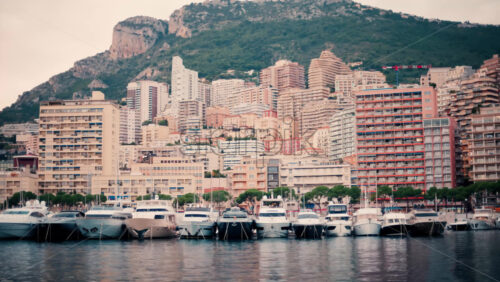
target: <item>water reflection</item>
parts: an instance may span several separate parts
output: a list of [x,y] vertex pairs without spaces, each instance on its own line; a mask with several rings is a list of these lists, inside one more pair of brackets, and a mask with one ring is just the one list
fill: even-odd
[[[376,281],[427,280],[442,281],[451,280],[470,281],[477,280],[484,281],[488,279],[481,272],[499,280],[500,245],[498,241],[500,231],[485,232],[460,232],[447,234],[440,238],[382,238],[378,237],[334,238],[319,240],[274,239],[242,242],[228,242],[204,240],[113,241],[95,241],[52,243],[39,243],[24,241],[0,241],[0,280],[149,280],[158,279],[172,281],[187,280],[191,281],[208,280],[212,281],[225,280],[293,280]],[[463,264],[478,270],[472,270]]]

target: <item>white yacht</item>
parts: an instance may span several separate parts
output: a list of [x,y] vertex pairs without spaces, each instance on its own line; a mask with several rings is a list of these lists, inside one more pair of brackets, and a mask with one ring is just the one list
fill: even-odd
[[306,210],[298,212],[297,220],[292,223],[293,228],[296,236],[296,238],[321,239],[323,231],[324,226],[324,222],[317,214],[310,210]]
[[180,236],[182,238],[212,238],[215,234],[215,230],[218,216],[218,212],[210,208],[204,207],[188,207],[184,212],[182,220],[177,229],[179,230]]
[[12,208],[6,210],[0,214],[0,239],[29,238],[34,235],[40,223],[45,222],[48,211],[44,201],[40,202],[35,200],[27,202],[25,206],[20,208]]
[[277,198],[269,198],[266,196],[264,196],[261,202],[258,218],[256,220],[256,224],[257,234],[259,238],[287,238],[290,228],[290,222],[286,216],[286,210],[284,207],[284,202],[281,197],[282,196],[277,196]]
[[350,215],[348,214],[347,205],[343,204],[328,204],[328,214],[325,218],[325,231],[327,236],[351,236],[352,232],[352,220]]
[[476,209],[473,215],[472,219],[469,220],[469,225],[472,230],[486,230],[495,229],[496,227],[495,217],[492,209]]
[[125,223],[129,233],[132,237],[140,239],[149,238],[172,238],[177,236],[176,229],[175,213],[168,200],[160,200],[157,199],[153,200],[146,200],[137,202],[136,211],[132,213],[132,218],[126,220]]
[[359,236],[379,236],[381,228],[381,224],[378,218],[382,215],[380,208],[362,208],[354,213],[353,225],[353,229],[354,235]]
[[122,208],[105,206],[95,206],[86,212],[84,218],[79,218],[76,220],[76,224],[81,234],[85,237],[92,239],[114,239],[119,238],[124,235],[125,227],[124,221],[132,216],[132,214],[123,210]]
[[406,214],[398,212],[386,212],[383,217],[381,229],[381,236],[407,236],[410,226],[407,222],[407,218]]

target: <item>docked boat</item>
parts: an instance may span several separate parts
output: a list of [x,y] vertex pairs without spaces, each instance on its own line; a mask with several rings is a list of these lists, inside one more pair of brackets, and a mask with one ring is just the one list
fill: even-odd
[[210,208],[204,207],[190,207],[185,210],[182,220],[177,229],[179,230],[180,236],[182,238],[211,238],[215,235],[215,231],[217,222],[218,213]]
[[408,235],[409,225],[407,222],[407,218],[406,214],[397,212],[389,212],[384,214],[382,221],[382,224],[380,234],[383,236],[404,236]]
[[230,209],[225,211],[221,217],[219,217],[217,224],[218,231],[218,235],[220,240],[246,240],[251,239],[252,234],[253,220],[248,216],[247,212],[243,211],[239,207],[234,207]]
[[469,220],[469,225],[472,230],[487,230],[494,229],[496,228],[496,224],[494,215],[493,210],[489,209],[476,209],[473,215],[472,219]]
[[292,223],[292,225],[296,238],[319,239],[323,238],[322,237],[324,226],[324,222],[317,214],[310,210],[306,210],[298,212],[297,220]]
[[48,218],[43,225],[45,230],[41,233],[46,237],[41,239],[53,241],[52,240],[58,241],[63,240],[78,239],[80,235],[81,235],[79,231],[76,223],[77,219],[82,218],[86,215],[80,211],[70,211],[63,211],[59,212]]
[[139,201],[137,204],[136,211],[132,213],[132,218],[126,219],[125,224],[129,233],[134,238],[139,239],[150,238],[148,239],[159,238],[173,238],[177,236],[176,229],[175,213],[173,208],[171,206],[169,201],[156,199],[152,200]]
[[92,239],[114,239],[121,238],[126,232],[124,221],[128,218],[132,218],[132,214],[123,210],[122,208],[105,206],[95,206],[85,213],[85,217],[76,219],[76,223],[80,232],[84,237]]
[[446,220],[438,215],[438,213],[431,209],[414,209],[410,214],[409,225],[410,223],[409,234],[412,236],[437,236],[442,235],[447,224]]
[[328,214],[325,218],[325,230],[326,236],[352,236],[352,220],[350,215],[348,214],[347,205],[343,204],[329,204],[327,208],[328,210]]
[[41,203],[36,200],[27,202],[25,206],[20,208],[12,208],[6,210],[0,214],[0,239],[25,239],[34,237],[38,231],[39,225],[45,221],[48,211],[43,200]]
[[470,230],[470,226],[467,220],[465,219],[460,219],[462,220],[456,219],[454,220],[456,221],[449,223],[448,222],[446,228],[447,230],[456,231],[465,231]]
[[290,228],[290,222],[286,216],[286,210],[284,207],[284,203],[280,195],[275,198],[269,198],[266,196],[264,196],[261,202],[258,218],[256,220],[256,226],[257,234],[259,238],[287,238]]
[[376,208],[362,208],[354,213],[353,224],[353,231],[355,236],[379,236],[381,228],[381,224],[379,220],[381,213],[380,209]]

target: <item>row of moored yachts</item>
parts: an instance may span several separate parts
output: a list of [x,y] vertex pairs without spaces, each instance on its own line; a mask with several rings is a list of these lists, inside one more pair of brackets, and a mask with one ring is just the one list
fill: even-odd
[[[251,239],[255,235],[259,238],[274,238],[294,236],[298,238],[311,238],[316,239],[326,236],[382,236],[434,236],[443,234],[447,223],[441,215],[431,209],[414,210],[410,213],[390,212],[383,214],[379,208],[361,208],[351,216],[348,211],[348,206],[344,204],[328,204],[328,213],[324,218],[310,210],[301,210],[294,219],[290,219],[280,197],[276,199],[263,198],[257,218],[252,216],[245,211],[235,207],[226,210],[222,214],[210,208],[200,207],[190,207],[181,214],[175,212],[169,201],[157,200],[139,201],[135,209],[116,206],[95,206],[85,213],[78,211],[65,211],[54,214],[50,213],[43,202],[34,201],[21,208],[9,209],[0,214],[0,239],[27,238],[35,238],[39,240],[63,240],[83,238],[98,239],[112,239],[133,238],[142,239],[165,238],[218,238],[222,240],[240,240]],[[479,214],[466,223],[474,229],[493,229],[500,224],[481,209]]]

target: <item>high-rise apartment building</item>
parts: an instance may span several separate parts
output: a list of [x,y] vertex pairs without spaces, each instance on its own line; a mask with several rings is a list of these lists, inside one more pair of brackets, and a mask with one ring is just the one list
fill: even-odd
[[235,103],[240,104],[244,103],[251,104],[255,104],[255,103],[268,105],[270,109],[275,110],[277,109],[278,90],[274,88],[268,87],[259,86],[255,87],[247,88],[241,90],[237,93],[234,96]]
[[278,118],[286,125],[290,125],[291,135],[287,134],[287,136],[292,138],[299,137],[302,126],[302,110],[305,104],[312,101],[322,101],[328,98],[329,94],[329,89],[325,87],[321,88],[299,89],[296,88],[283,91],[278,98]]
[[214,107],[210,107],[206,108],[206,123],[207,127],[212,128],[221,128],[223,125],[224,119],[232,115],[229,109],[225,107],[215,106]]
[[199,101],[195,100],[183,100],[179,101],[178,108],[178,131],[183,132],[192,127],[188,126],[191,125],[196,124],[196,128],[200,128],[204,124],[205,116],[205,107],[203,103]]
[[358,183],[362,189],[368,189],[373,192],[378,185],[388,185],[393,187],[406,186],[423,189],[425,188],[425,156],[423,120],[427,118],[433,118],[437,117],[436,93],[432,87],[420,88],[369,90],[356,92],[356,120],[358,166]]
[[495,79],[495,83],[499,89],[500,87],[500,58],[498,54],[496,54],[490,59],[488,59],[484,61],[482,67],[481,65],[481,69],[484,69],[484,73],[489,77]]
[[443,188],[453,188],[457,186],[456,177],[455,152],[455,139],[456,123],[453,118],[437,118],[433,119],[424,119],[423,125],[424,129],[425,159],[425,186],[427,190],[432,187]]
[[132,109],[127,106],[122,106],[120,109],[120,143],[125,144],[129,144],[134,143],[139,144],[141,140],[141,131],[140,110]]
[[253,113],[261,117],[266,110],[267,112],[270,108],[269,105],[260,103],[241,103],[243,104],[239,104],[231,109],[231,113],[234,115],[238,115],[250,113]]
[[120,121],[120,111],[116,102],[104,100],[104,93],[94,91],[90,100],[70,100],[41,102],[40,106],[39,179],[39,190],[43,193],[71,192],[84,193],[90,193],[89,179],[94,175],[115,175],[118,168]]
[[164,83],[159,83],[159,82],[143,80],[129,83],[127,86],[127,108],[136,110],[138,112],[141,123],[145,121],[151,121],[158,115],[165,110],[169,102],[168,91],[168,85]]
[[178,56],[174,56],[172,59],[172,71],[171,78],[172,88],[171,95],[172,105],[175,109],[178,105],[179,101],[188,100],[196,100],[201,101],[204,99],[198,95],[201,93],[198,90],[198,72],[193,70],[188,69],[184,67],[182,58]]
[[321,52],[321,54],[319,58],[312,59],[309,68],[309,73],[308,77],[309,83],[309,88],[324,87],[333,88],[335,84],[337,74],[338,75],[342,75],[351,74],[352,71],[350,69],[342,60],[337,57],[330,51],[325,50]]
[[471,180],[475,182],[480,181],[496,181],[500,180],[500,106],[496,105],[496,106],[480,108],[480,114],[472,115],[471,118],[472,122],[471,135],[471,161],[472,167]]
[[305,104],[302,110],[301,115],[301,136],[308,138],[313,135],[316,130],[323,127],[328,126],[329,120],[338,108],[336,103],[328,99],[323,100],[311,101]]
[[260,82],[261,86],[266,87],[270,87],[275,88],[279,91],[281,91],[292,88],[305,88],[304,67],[297,62],[293,62],[286,60],[279,60],[274,65],[269,67],[262,70],[260,74]]
[[230,104],[238,104],[239,100],[235,102],[231,102],[230,99],[234,99],[235,95],[245,88],[245,81],[241,79],[221,79],[212,81],[211,106],[219,106],[226,107],[230,108]]
[[330,143],[329,148],[329,158],[332,160],[339,160],[351,156],[355,155],[356,151],[356,115],[354,107],[350,108],[342,109],[333,114],[329,121],[330,136],[329,141]]
[[212,87],[211,83],[203,79],[204,80],[200,80],[198,84],[198,97],[201,97],[201,101],[204,103],[206,107],[209,107],[211,104]]
[[447,67],[442,67],[440,68],[430,68],[427,73],[426,75],[422,75],[420,79],[420,85],[423,86],[431,86],[429,85],[434,84],[438,87],[439,87],[445,83],[447,79],[448,75],[449,72],[451,68]]

